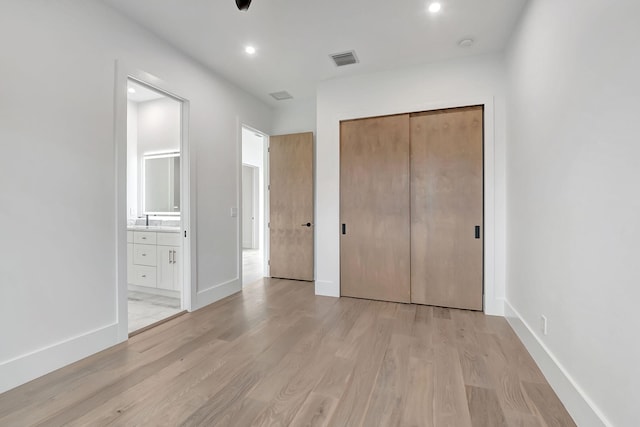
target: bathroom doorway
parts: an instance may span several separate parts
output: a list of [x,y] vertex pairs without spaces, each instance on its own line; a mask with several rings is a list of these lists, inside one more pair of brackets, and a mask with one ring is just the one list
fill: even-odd
[[243,277],[243,285],[248,285],[266,276],[264,260],[266,256],[265,231],[267,224],[267,219],[265,215],[266,193],[266,181],[265,160],[267,153],[267,135],[243,125],[242,130],[242,171],[241,176],[242,206],[241,231]]
[[183,224],[185,184],[183,180],[184,171],[183,144],[183,101],[140,81],[129,78],[127,82],[127,162],[126,174],[127,280],[127,333],[131,336],[155,326],[184,312],[183,290],[184,286],[183,274],[185,263],[183,244]]

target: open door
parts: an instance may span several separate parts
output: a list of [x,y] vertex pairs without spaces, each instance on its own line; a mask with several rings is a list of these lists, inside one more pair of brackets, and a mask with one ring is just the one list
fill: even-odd
[[275,136],[270,137],[269,161],[270,177],[270,277],[309,281],[314,281],[314,253],[313,156],[313,133],[305,133]]

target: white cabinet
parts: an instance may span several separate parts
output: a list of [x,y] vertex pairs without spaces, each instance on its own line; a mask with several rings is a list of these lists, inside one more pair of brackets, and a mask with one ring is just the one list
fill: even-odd
[[157,245],[139,244],[134,244],[133,257],[133,261],[135,265],[152,266],[152,267],[156,266],[157,250]]
[[180,265],[178,261],[180,258],[180,248],[176,246],[157,246],[157,287],[161,289],[172,290],[180,290],[180,280],[181,276],[180,271]]
[[149,231],[128,231],[128,283],[133,285],[170,291],[180,291],[182,286],[181,243],[181,233],[173,233]]

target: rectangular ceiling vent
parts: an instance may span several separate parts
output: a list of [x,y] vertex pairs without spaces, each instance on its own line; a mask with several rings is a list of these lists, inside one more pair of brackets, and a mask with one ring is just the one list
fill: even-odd
[[347,52],[339,53],[330,55],[330,56],[338,67],[354,64],[358,63],[359,61],[356,56],[355,51],[352,50]]
[[270,93],[270,96],[279,101],[290,99],[294,98],[293,97],[291,94],[286,91],[280,91],[278,92]]

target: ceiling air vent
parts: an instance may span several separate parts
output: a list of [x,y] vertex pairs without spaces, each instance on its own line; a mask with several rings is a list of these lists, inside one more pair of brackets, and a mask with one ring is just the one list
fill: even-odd
[[281,91],[277,92],[271,93],[269,95],[275,99],[279,101],[283,100],[292,99],[293,97],[291,94],[286,91]]
[[333,60],[338,67],[354,64],[359,62],[355,54],[354,50],[346,52],[340,53],[330,55]]

